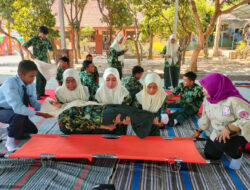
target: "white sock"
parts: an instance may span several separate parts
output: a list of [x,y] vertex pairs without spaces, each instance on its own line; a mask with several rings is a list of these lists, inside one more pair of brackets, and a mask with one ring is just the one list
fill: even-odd
[[178,122],[175,118],[174,120],[174,124],[175,126]]
[[232,159],[230,163],[229,168],[236,170],[240,169],[243,156],[243,154],[240,158],[236,159]]
[[5,145],[8,151],[11,152],[12,152],[18,149],[19,148],[15,143],[15,138],[11,137],[7,137],[6,145]]

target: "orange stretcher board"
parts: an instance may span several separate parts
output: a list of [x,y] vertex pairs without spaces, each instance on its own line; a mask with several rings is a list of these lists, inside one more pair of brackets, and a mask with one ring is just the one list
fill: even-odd
[[175,137],[171,139],[165,139],[159,136],[152,136],[141,139],[136,136],[120,136],[116,139],[107,138],[103,135],[72,135],[63,137],[63,136],[51,134],[36,134],[38,135],[33,135],[31,139],[19,149],[13,153],[9,154],[9,157],[14,158],[86,158],[90,160],[94,158],[112,158],[123,159],[144,160],[163,161],[174,162],[177,160],[181,162],[206,164],[206,160],[199,153],[192,139],[190,138]]

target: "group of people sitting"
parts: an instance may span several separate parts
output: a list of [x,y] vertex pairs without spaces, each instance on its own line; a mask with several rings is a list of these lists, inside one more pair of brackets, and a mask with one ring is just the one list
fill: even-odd
[[[203,101],[203,108],[202,117],[198,120],[199,127],[192,137],[195,139],[200,136],[201,132],[208,129],[211,126],[213,130],[205,146],[205,156],[210,159],[219,159],[223,152],[229,155],[232,159],[230,167],[239,170],[243,151],[249,151],[250,131],[250,106],[249,101],[243,98],[228,77],[218,73],[213,73],[209,74],[199,81],[202,86],[195,84],[196,74],[192,72],[188,72],[183,76],[183,80],[168,96],[162,86],[160,76],[154,72],[146,74],[144,80],[141,79],[144,69],[136,65],[132,71],[132,75],[126,78],[121,81],[121,76],[116,68],[111,67],[106,69],[103,75],[103,83],[99,86],[95,73],[95,69],[92,60],[85,60],[83,70],[79,73],[76,69],[63,67],[63,63],[68,61],[64,58],[60,58],[60,67],[63,68],[62,75],[62,79],[57,75],[58,84],[61,85],[55,90],[56,100],[47,98],[42,105],[36,99],[34,83],[33,82],[38,71],[36,64],[28,59],[20,62],[18,68],[18,74],[5,81],[0,88],[0,122],[9,123],[6,145],[8,151],[14,151],[18,148],[15,142],[16,139],[25,138],[27,135],[37,133],[37,127],[30,121],[29,116],[37,115],[47,118],[54,117],[58,120],[59,126],[61,131],[66,134],[109,134],[126,135],[127,127],[130,124],[138,137],[143,138],[147,136],[160,135],[160,129],[165,127],[167,124],[173,127],[183,123],[189,117],[197,113]],[[174,95],[180,95],[180,100],[169,104],[168,101],[172,99]],[[167,113],[167,108],[172,108],[175,107],[181,108],[180,110],[172,113]],[[36,108],[34,112],[28,106]],[[97,85],[93,85],[94,81]]]

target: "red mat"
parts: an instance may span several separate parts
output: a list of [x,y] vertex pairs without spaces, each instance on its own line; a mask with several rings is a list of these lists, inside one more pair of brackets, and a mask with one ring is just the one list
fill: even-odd
[[33,135],[31,139],[19,149],[8,156],[12,158],[40,158],[40,155],[54,155],[51,157],[60,158],[87,158],[90,160],[97,155],[102,158],[109,157],[109,155],[115,155],[119,159],[145,160],[166,161],[172,162],[176,159],[179,159],[183,161],[181,162],[206,164],[206,160],[201,156],[191,138],[187,138],[175,137],[170,140],[166,140],[161,137],[152,136],[141,139],[136,136],[122,136],[117,139],[109,139],[105,138],[101,135],[71,135],[67,137],[62,137],[59,135],[46,135],[41,134],[37,135]]
[[[49,97],[55,100],[56,100],[55,91],[55,89],[46,89],[45,92],[46,95],[49,95]],[[44,101],[47,97],[41,97],[41,100],[38,100],[38,102],[43,103]]]

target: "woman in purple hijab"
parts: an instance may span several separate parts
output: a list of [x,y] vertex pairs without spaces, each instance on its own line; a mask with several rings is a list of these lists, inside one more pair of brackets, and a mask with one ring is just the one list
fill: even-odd
[[192,137],[195,139],[200,136],[201,132],[208,129],[211,126],[213,129],[210,136],[207,140],[204,151],[205,155],[208,159],[220,159],[223,153],[229,155],[232,159],[230,163],[229,167],[233,169],[240,169],[243,155],[241,151],[250,152],[250,118],[249,114],[250,112],[250,106],[249,101],[244,98],[243,97],[232,83],[231,79],[219,73],[212,73],[207,75],[199,81],[202,86],[205,99],[203,105],[203,112],[201,117],[198,122],[199,127],[193,135]]

